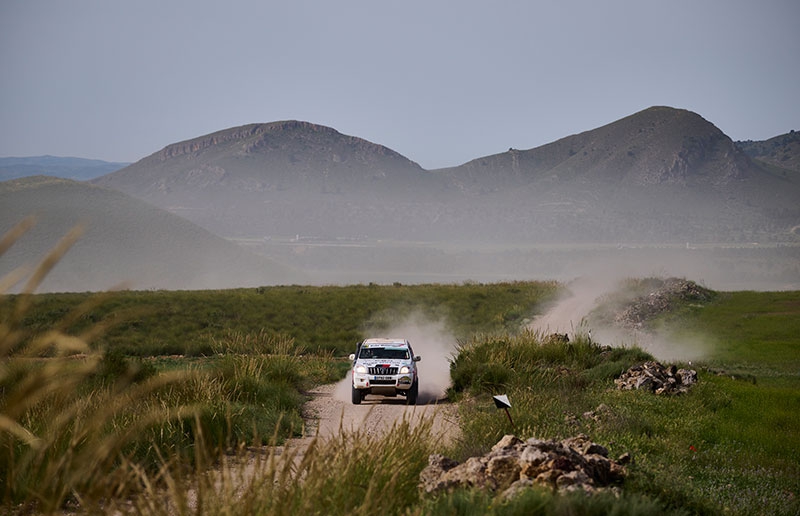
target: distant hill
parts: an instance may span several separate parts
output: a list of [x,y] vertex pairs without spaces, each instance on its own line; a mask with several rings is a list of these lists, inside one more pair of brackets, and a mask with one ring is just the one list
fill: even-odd
[[619,242],[762,241],[782,238],[800,222],[800,177],[754,161],[715,126],[693,112],[666,107],[653,107],[602,127],[570,136],[540,147],[481,157],[457,167],[428,171],[386,147],[307,122],[288,121],[237,127],[172,145],[125,168],[94,180],[97,184],[122,191],[170,211],[225,237],[262,237],[276,235],[304,235],[316,237],[526,243],[563,242]]
[[130,164],[128,163],[118,163],[99,160],[70,157],[38,156],[36,157],[0,157],[0,181],[4,181],[24,177],[43,175],[85,181],[113,172]]
[[551,229],[548,235],[532,227],[526,235],[534,239],[540,236],[557,241],[731,241],[769,239],[770,235],[782,234],[800,221],[800,182],[798,177],[785,177],[755,164],[720,129],[693,112],[666,107],[653,107],[599,128],[564,138],[550,144],[528,150],[515,150],[474,160],[461,166],[440,171],[478,202],[518,207],[517,213],[526,213],[531,221]]
[[705,186],[722,186],[737,181],[750,179],[754,173],[750,162],[720,130],[695,113],[666,107],[654,107],[599,128],[563,138],[550,144],[528,150],[510,150],[505,153],[476,159],[466,164],[447,170],[447,174],[472,193],[484,193],[523,186],[550,190],[574,183],[613,188],[656,185]]
[[93,183],[120,190],[187,218],[223,236],[314,235],[342,235],[383,234],[401,230],[406,221],[404,217],[393,218],[399,206],[405,203],[439,202],[446,186],[445,181],[392,150],[359,138],[344,135],[330,128],[300,121],[284,121],[265,124],[254,124],[230,129],[171,145],[119,171],[97,179]]
[[800,172],[800,132],[792,130],[788,133],[774,137],[764,141],[737,141],[736,144],[741,149],[749,156],[756,161],[796,172]]
[[20,266],[32,267],[40,262],[61,237],[77,224],[85,225],[85,234],[59,262],[44,282],[41,291],[92,291],[108,289],[126,280],[133,289],[194,289],[293,283],[303,279],[296,271],[249,252],[181,218],[119,192],[66,179],[38,176],[0,182],[0,234],[4,234],[27,215],[37,215],[37,225],[18,240],[0,259],[0,278]]

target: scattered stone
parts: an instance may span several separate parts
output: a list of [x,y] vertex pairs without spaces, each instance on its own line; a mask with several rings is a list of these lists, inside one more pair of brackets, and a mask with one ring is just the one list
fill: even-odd
[[577,416],[568,412],[564,412],[564,421],[567,425],[576,427],[579,426],[579,422]]
[[[472,457],[463,463],[459,464],[438,454],[429,456],[429,464],[420,474],[419,488],[428,495],[458,487],[477,487],[500,493],[501,499],[510,499],[525,489],[535,485],[547,487],[555,491],[565,491],[582,490],[590,493],[618,484],[627,474],[622,462],[608,459],[608,451],[605,447],[593,442],[584,434],[559,441],[532,439],[523,441],[512,435],[506,435],[495,445],[489,453],[481,457]],[[620,458],[630,462],[630,456],[626,454]]]
[[608,450],[604,447],[598,444],[591,442],[586,434],[579,434],[578,436],[565,439],[561,442],[565,445],[581,454],[586,455],[597,454],[606,457],[608,456]]
[[698,382],[697,372],[694,370],[678,369],[675,365],[667,367],[655,361],[648,361],[643,364],[634,366],[629,369],[618,378],[614,380],[618,390],[647,390],[656,394],[680,394],[688,392],[689,388]]
[[601,404],[594,410],[585,412],[581,415],[583,419],[590,419],[594,421],[598,422],[612,413],[611,409],[605,404]]
[[545,343],[552,344],[565,344],[571,342],[567,333],[562,334],[558,333],[553,333],[544,338]]

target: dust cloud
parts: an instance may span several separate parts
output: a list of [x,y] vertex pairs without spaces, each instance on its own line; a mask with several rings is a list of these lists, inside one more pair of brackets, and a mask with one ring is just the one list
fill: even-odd
[[419,371],[419,389],[418,404],[428,404],[437,402],[445,397],[446,390],[450,385],[450,359],[454,356],[456,347],[456,339],[446,328],[443,322],[431,320],[421,313],[416,313],[407,317],[387,330],[387,335],[391,337],[406,338],[410,343],[415,353],[423,358],[418,364]]
[[402,284],[519,281],[538,280],[568,283],[578,278],[599,278],[608,283],[620,278],[645,277],[685,277],[716,290],[740,290],[775,291],[800,289],[800,245],[708,244],[704,246],[668,244],[661,245],[561,244],[539,245],[523,242],[508,245],[442,241],[425,243],[389,241],[364,241],[357,246],[341,244],[295,247],[271,243],[260,250],[278,263],[291,263],[300,270],[313,272],[312,285],[344,285],[365,283],[388,284],[398,282]]
[[705,337],[696,337],[689,339],[677,340],[658,333],[643,333],[637,336],[637,345],[651,354],[658,360],[669,363],[699,361],[705,358],[711,350],[711,340]]
[[588,337],[593,343],[618,347],[638,347],[648,352],[658,360],[668,362],[684,362],[703,359],[711,351],[713,339],[709,336],[685,337],[679,340],[655,331],[631,330],[599,324],[589,320],[590,313],[601,303],[605,297],[621,288],[623,280],[636,277],[665,277],[665,274],[647,273],[628,264],[624,267],[615,268],[612,264],[594,266],[591,274],[577,278],[566,283],[564,293],[540,316],[535,318],[529,328],[544,335],[555,333],[567,334],[572,339],[579,337]]
[[351,399],[352,376],[352,370],[347,373],[346,377],[341,380],[335,384],[332,395],[335,400],[342,402],[350,403]]
[[568,333],[570,338],[584,334],[596,341],[599,328],[593,329],[588,327],[587,317],[598,304],[602,298],[618,289],[622,281],[627,278],[664,275],[664,270],[657,262],[623,259],[619,256],[614,259],[603,259],[595,254],[591,260],[584,256],[580,262],[573,263],[576,275],[570,279],[556,278],[565,285],[564,292],[547,310],[544,314],[534,319],[530,326],[534,330],[544,334],[557,333]]
[[[380,335],[368,335],[364,338],[383,337],[408,339],[416,355],[422,357],[421,361],[417,363],[419,375],[419,386],[418,405],[434,404],[445,397],[447,389],[450,385],[450,360],[455,355],[456,345],[456,339],[446,328],[444,322],[432,320],[421,313],[413,313],[394,324]],[[347,377],[336,384],[333,394],[334,398],[340,401],[350,402],[351,390],[351,375],[348,371]]]
[[544,314],[534,319],[531,325],[532,329],[543,334],[562,333],[569,334],[571,338],[582,334],[588,334],[591,328],[586,327],[586,318],[597,305],[599,298],[611,291],[619,280],[606,276],[585,276],[574,280],[568,283],[565,291],[548,309]]

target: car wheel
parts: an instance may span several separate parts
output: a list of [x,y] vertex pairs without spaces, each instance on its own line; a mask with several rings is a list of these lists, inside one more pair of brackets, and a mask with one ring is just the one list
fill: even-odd
[[354,388],[356,387],[351,387],[352,391],[351,396],[352,405],[353,404],[357,405],[361,403],[362,399],[362,395],[359,389]]
[[409,390],[407,394],[407,405],[416,405],[417,401],[418,393],[418,382],[414,382]]

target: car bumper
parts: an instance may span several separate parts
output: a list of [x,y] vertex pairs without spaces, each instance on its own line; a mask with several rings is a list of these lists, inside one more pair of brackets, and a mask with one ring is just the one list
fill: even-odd
[[409,374],[391,375],[387,376],[363,374],[357,373],[353,375],[353,387],[357,389],[369,389],[376,393],[381,390],[393,391],[394,390],[407,390],[411,388],[413,381],[413,377]]

